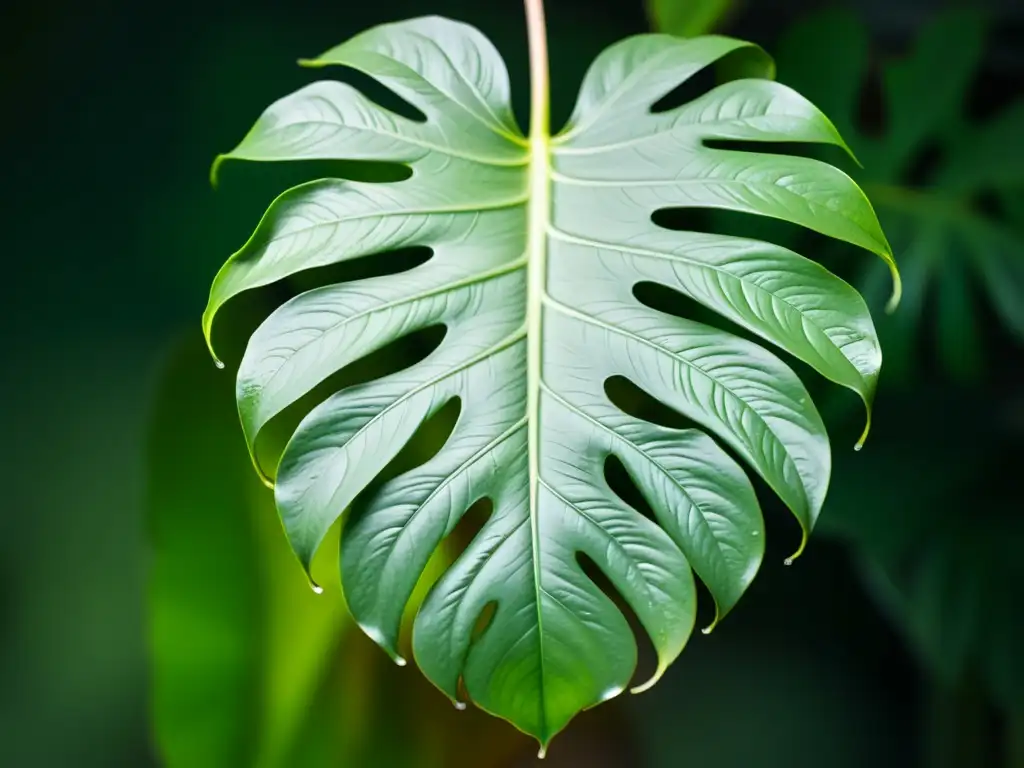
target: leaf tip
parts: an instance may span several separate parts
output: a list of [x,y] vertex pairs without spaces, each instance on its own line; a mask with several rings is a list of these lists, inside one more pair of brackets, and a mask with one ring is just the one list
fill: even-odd
[[547,744],[541,744],[538,751],[537,756],[538,760],[542,760],[545,759],[547,752]]
[[[259,478],[266,488],[272,490],[276,489],[274,479],[269,476],[263,469],[255,453],[255,447],[253,447],[250,452],[251,460],[254,468]],[[308,574],[309,565],[304,562],[304,566]]]
[[[391,639],[379,628],[375,626],[360,624],[360,629],[391,658],[394,663],[400,667],[405,667],[407,663],[406,659],[397,652]],[[458,708],[458,702],[456,702],[456,708]]]
[[324,590],[322,586],[316,583],[314,580],[310,579],[309,584],[314,594],[319,595],[323,594]]
[[903,290],[902,283],[902,279],[892,251],[887,242],[883,240],[884,249],[877,251],[889,268],[892,282],[892,292],[888,301],[885,307],[886,314],[892,314],[897,308],[901,300]]
[[854,446],[854,451],[858,452],[862,450],[869,435],[872,423],[871,404],[867,404],[866,422],[862,433]]
[[212,339],[212,326],[214,314],[209,307],[204,312],[202,319],[202,329],[207,348],[213,360],[215,367],[220,370],[225,369],[225,364],[218,356],[215,351]]
[[890,267],[893,283],[893,290],[885,309],[886,314],[892,314],[897,308],[901,300],[902,294],[902,282],[900,274],[894,262],[890,262]]
[[327,62],[319,58],[301,58],[297,60],[297,64],[301,67],[310,68],[322,68],[327,66]]
[[715,615],[711,623],[705,627],[701,629],[701,634],[706,635],[710,635],[717,626],[721,618],[721,611],[717,599],[715,602]]
[[[663,660],[659,660],[658,667],[650,678],[645,682],[630,689],[631,694],[638,694],[643,693],[652,688],[660,679],[668,667],[668,663]],[[607,696],[600,701],[605,701],[612,696]],[[617,691],[615,695],[622,691]]]
[[784,560],[784,565],[791,566],[802,554],[806,546],[808,535],[806,528],[802,532],[802,536],[800,544],[797,550],[791,555]]
[[209,173],[209,179],[211,186],[214,190],[218,189],[219,181],[219,170],[224,160],[228,158],[228,155],[224,154],[218,154],[215,158],[211,166]]
[[[250,434],[250,430],[243,419],[243,431],[249,452],[251,463],[257,475],[264,486],[271,490],[275,490],[275,480],[266,473],[262,467],[256,452],[255,439],[255,435]],[[297,548],[295,551],[302,564],[307,576],[310,575],[312,552],[304,557]]]

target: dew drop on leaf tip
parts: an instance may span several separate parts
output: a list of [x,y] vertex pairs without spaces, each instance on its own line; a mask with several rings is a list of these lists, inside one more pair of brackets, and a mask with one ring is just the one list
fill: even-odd
[[312,590],[315,594],[319,595],[323,593],[323,587],[319,585],[314,581],[310,581],[310,586]]
[[464,702],[459,701],[455,701],[454,704],[456,710],[461,711],[465,711],[468,705]]

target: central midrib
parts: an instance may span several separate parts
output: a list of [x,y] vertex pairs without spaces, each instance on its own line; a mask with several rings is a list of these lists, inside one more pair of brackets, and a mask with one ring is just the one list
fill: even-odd
[[543,0],[525,0],[530,57],[530,75],[531,91],[529,144],[530,148],[527,253],[526,331],[527,335],[527,401],[529,512],[536,601],[540,708],[537,736],[541,746],[537,757],[543,758],[550,737],[547,708],[545,699],[544,636],[541,597],[540,535],[538,513],[538,495],[540,471],[540,428],[539,419],[542,354],[542,317],[546,285],[547,232],[551,213],[550,187],[551,181],[549,77],[546,27],[544,16]]
[[[538,513],[538,495],[540,475],[540,433],[539,412],[541,392],[542,342],[542,317],[546,287],[547,232],[550,218],[550,164],[549,139],[545,132],[531,132],[530,140],[531,156],[529,174],[526,321],[527,347],[527,404],[529,509],[532,543],[535,587],[537,599],[538,640],[543,646],[543,631],[540,606],[541,588],[540,540]],[[543,651],[541,647],[541,690],[543,691]]]
[[548,137],[536,136],[530,139],[532,157],[529,174],[528,236],[526,320],[527,338],[527,403],[530,499],[531,516],[536,510],[539,469],[539,406],[542,358],[542,317],[546,282],[547,234],[550,217],[550,182]]

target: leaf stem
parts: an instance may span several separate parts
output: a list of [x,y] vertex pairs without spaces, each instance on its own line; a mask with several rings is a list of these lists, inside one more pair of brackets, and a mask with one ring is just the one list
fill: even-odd
[[543,136],[546,144],[549,131],[549,67],[545,16],[542,0],[524,0],[527,20],[530,66],[531,95],[530,124],[529,132],[531,140]]

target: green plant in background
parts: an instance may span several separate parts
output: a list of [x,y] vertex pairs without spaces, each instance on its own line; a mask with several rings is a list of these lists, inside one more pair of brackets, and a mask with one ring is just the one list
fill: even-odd
[[[898,402],[899,419],[888,420],[873,449],[858,460],[858,467],[837,466],[830,510],[823,532],[850,543],[867,587],[928,673],[928,721],[924,754],[928,765],[952,766],[970,763],[1017,765],[1024,754],[1024,667],[1021,661],[1024,578],[1016,551],[1023,534],[1015,466],[1020,466],[1020,422],[1014,418],[1012,393],[990,392],[983,403],[932,374],[928,393],[906,393]],[[1024,101],[1013,101],[983,120],[969,118],[967,99],[982,57],[986,23],[978,14],[959,12],[943,14],[923,28],[911,53],[881,66],[883,111],[879,135],[858,126],[871,51],[865,27],[849,13],[830,12],[813,15],[794,26],[779,46],[779,71],[828,110],[866,167],[853,173],[870,193],[901,257],[906,299],[899,315],[880,322],[880,334],[899,374],[914,376],[921,364],[922,339],[934,337],[942,373],[962,382],[983,370],[981,354],[997,336],[997,324],[986,320],[974,295],[978,292],[1013,342],[1024,340],[1024,197]],[[984,731],[985,709],[994,704],[1003,714],[1003,734]],[[870,298],[883,274],[866,274],[863,287]],[[1006,373],[1005,361],[993,361],[998,372]]]
[[[308,290],[278,308],[253,334],[239,367],[236,393],[246,439],[256,467],[272,487],[288,538],[306,570],[333,523],[351,505],[341,540],[342,585],[355,622],[401,664],[399,635],[407,605],[431,558],[468,509],[486,500],[490,513],[481,530],[433,585],[415,615],[411,648],[424,674],[461,708],[468,699],[536,737],[543,748],[577,711],[617,695],[628,685],[636,663],[635,641],[623,613],[583,570],[582,555],[600,569],[636,614],[659,654],[652,685],[687,642],[696,614],[692,567],[716,600],[716,621],[734,605],[757,571],[764,545],[762,517],[750,482],[730,455],[700,428],[668,428],[643,421],[618,407],[605,390],[608,379],[625,378],[714,434],[766,481],[796,516],[806,537],[821,508],[831,468],[826,430],[802,383],[782,361],[756,343],[646,306],[632,291],[639,283],[657,283],[696,301],[859,394],[869,411],[882,359],[871,319],[860,295],[822,267],[785,248],[748,239],[662,229],[650,217],[665,207],[719,208],[781,219],[875,252],[895,271],[892,254],[865,196],[846,174],[818,160],[704,145],[707,140],[844,144],[832,125],[808,100],[770,80],[772,63],[758,47],[725,37],[636,36],[610,47],[590,67],[570,122],[554,138],[549,134],[546,41],[540,2],[528,0],[532,82],[531,131],[523,137],[511,113],[506,69],[493,46],[472,27],[433,17],[371,28],[308,64],[343,65],[370,75],[414,107],[412,118],[388,111],[342,82],[317,82],[271,105],[237,148],[217,161],[368,160],[408,167],[408,179],[379,184],[328,178],[295,187],[276,199],[248,243],[227,262],[215,279],[203,324],[209,341],[214,315],[233,296],[313,268],[373,255],[387,274]],[[412,332],[444,325],[445,337],[425,358],[400,371],[355,382],[318,404],[299,422],[271,473],[257,442],[273,420],[333,375]],[[454,401],[460,412],[442,448],[417,466],[375,484],[406,444]],[[677,109],[651,109],[673,87],[718,61],[733,78]],[[615,495],[604,476],[610,456],[619,459],[651,508],[653,521]],[[432,249],[427,263],[396,273],[385,253],[416,246]]]
[[[900,258],[906,289],[902,312],[880,324],[880,333],[898,375],[910,374],[916,360],[929,293],[934,299],[935,350],[949,372],[962,379],[972,376],[979,370],[984,323],[973,294],[979,288],[1005,328],[1019,340],[1024,340],[1024,237],[1017,206],[1024,181],[1024,151],[1019,142],[1024,133],[1024,101],[1017,100],[983,121],[971,120],[966,103],[984,51],[985,24],[980,14],[963,11],[942,14],[923,28],[911,53],[882,66],[882,130],[878,136],[860,126],[861,95],[868,79],[870,46],[865,26],[850,12],[831,11],[812,15],[794,26],[779,45],[778,60],[781,74],[828,113],[865,167],[852,172],[867,190]],[[870,302],[884,287],[884,273],[873,270],[860,282]]]
[[646,5],[652,28],[658,31],[683,37],[692,37],[708,33],[721,27],[727,18],[735,12],[737,4],[736,0],[646,0]]

